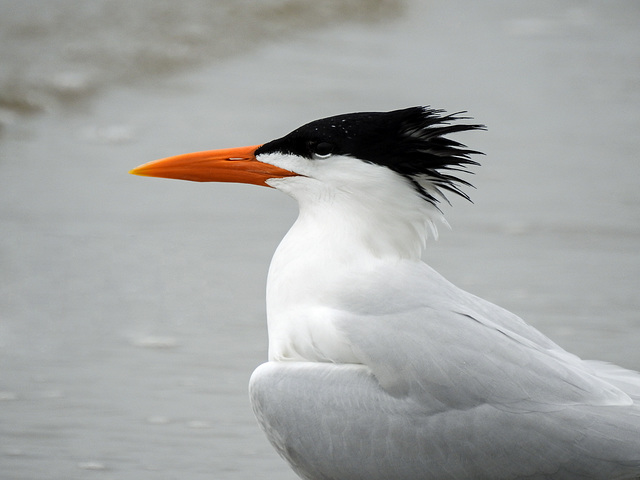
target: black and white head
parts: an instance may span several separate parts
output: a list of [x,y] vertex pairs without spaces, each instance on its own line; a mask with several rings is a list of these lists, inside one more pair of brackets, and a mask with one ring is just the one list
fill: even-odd
[[[302,215],[313,210],[315,216],[324,218],[327,225],[333,223],[337,230],[349,224],[360,224],[363,235],[374,236],[371,232],[392,231],[397,236],[420,238],[412,244],[423,243],[429,231],[435,236],[434,220],[444,220],[439,205],[451,193],[470,199],[462,188],[471,186],[460,174],[468,173],[467,166],[479,165],[470,157],[477,152],[450,138],[451,134],[485,128],[481,125],[465,123],[467,117],[426,107],[412,107],[388,112],[371,112],[344,114],[313,121],[280,138],[261,145],[192,153],[150,162],[133,170],[133,174],[199,181],[216,181],[249,183],[277,188],[298,200]],[[411,247],[411,253],[420,249]]]
[[[257,159],[320,181],[324,181],[338,189],[353,187],[353,183],[367,168],[355,168],[359,163],[385,168],[393,172],[410,185],[421,198],[435,206],[442,200],[448,201],[445,193],[453,193],[469,199],[461,187],[471,187],[470,183],[460,177],[460,173],[469,173],[466,167],[479,164],[471,159],[471,155],[479,153],[452,139],[448,135],[465,131],[484,129],[483,125],[458,123],[469,118],[456,114],[447,114],[443,111],[424,107],[413,107],[389,112],[367,112],[344,114],[317,120],[300,127],[283,137],[269,142],[259,147],[255,153]],[[267,182],[275,187],[280,182]],[[349,170],[354,170],[355,175],[349,175]],[[370,180],[369,176],[365,174],[365,180]]]

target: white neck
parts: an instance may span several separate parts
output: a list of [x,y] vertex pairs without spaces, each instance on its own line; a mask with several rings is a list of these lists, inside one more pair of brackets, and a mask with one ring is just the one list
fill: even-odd
[[294,197],[298,201],[300,210],[298,218],[277,249],[271,263],[267,285],[267,308],[269,335],[269,354],[271,360],[294,360],[350,362],[352,358],[348,348],[331,325],[331,310],[344,292],[357,279],[366,277],[368,271],[381,262],[419,261],[429,232],[435,235],[434,219],[444,220],[438,209],[424,200],[403,177],[383,167],[365,165],[366,178],[350,178],[345,183],[348,188],[302,176],[269,181],[272,186]]

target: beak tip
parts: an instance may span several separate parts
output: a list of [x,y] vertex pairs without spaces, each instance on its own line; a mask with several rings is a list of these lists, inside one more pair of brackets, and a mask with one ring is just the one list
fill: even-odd
[[162,176],[160,175],[154,175],[153,168],[149,168],[151,163],[155,162],[148,162],[148,163],[140,165],[128,171],[128,173],[134,175],[138,176],[147,177]]

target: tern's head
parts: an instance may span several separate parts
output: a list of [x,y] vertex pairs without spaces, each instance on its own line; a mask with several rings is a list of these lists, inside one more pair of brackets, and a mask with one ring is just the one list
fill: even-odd
[[372,112],[347,114],[316,120],[297,129],[285,136],[262,145],[192,153],[151,162],[134,169],[131,173],[140,175],[200,181],[236,182],[270,186],[283,190],[300,200],[306,196],[339,194],[344,195],[365,194],[370,199],[385,190],[385,184],[391,183],[398,187],[410,190],[434,207],[447,191],[469,198],[460,188],[470,184],[458,176],[469,165],[478,165],[469,155],[477,153],[464,145],[446,137],[450,134],[470,130],[483,129],[481,125],[458,123],[466,117],[424,107],[413,107],[389,112]]

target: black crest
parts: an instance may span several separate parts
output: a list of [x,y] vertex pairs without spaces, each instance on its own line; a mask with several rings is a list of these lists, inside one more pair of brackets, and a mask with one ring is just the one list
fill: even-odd
[[481,153],[470,149],[464,145],[448,138],[449,134],[466,131],[484,129],[482,125],[456,123],[469,118],[457,113],[447,115],[444,111],[425,107],[412,107],[388,112],[369,112],[345,114],[314,121],[299,128],[284,137],[265,144],[257,150],[256,154],[278,152],[292,154],[319,161],[326,161],[333,155],[352,156],[367,162],[385,166],[407,178],[424,198],[435,205],[439,202],[434,193],[446,200],[443,190],[455,193],[467,199],[468,195],[461,190],[461,186],[472,185],[454,174],[460,172],[469,173],[466,167],[479,164],[471,159],[470,155]]

